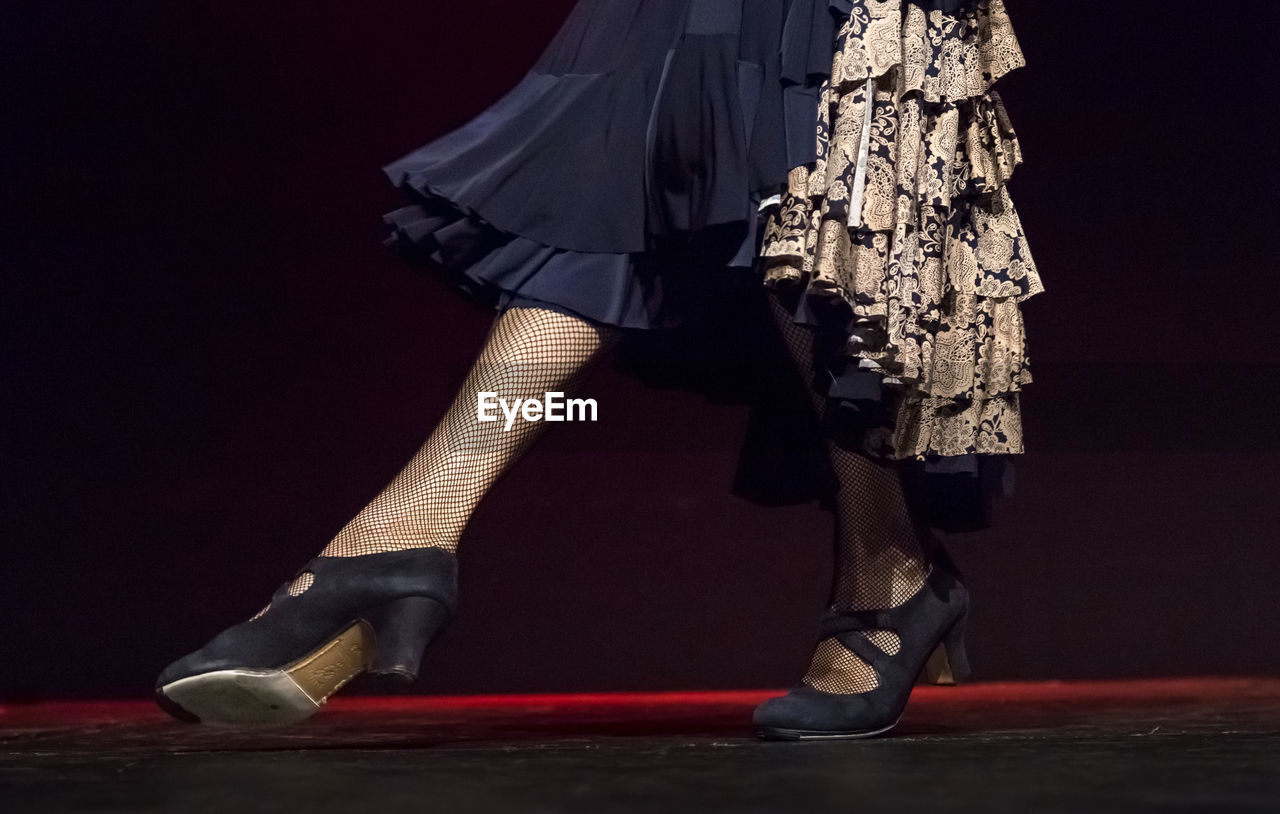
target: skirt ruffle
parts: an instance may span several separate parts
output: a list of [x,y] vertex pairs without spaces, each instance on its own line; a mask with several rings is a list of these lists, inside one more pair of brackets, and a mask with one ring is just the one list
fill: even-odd
[[[514,87],[479,116],[382,168],[394,185],[421,197],[438,196],[476,215],[501,232],[560,249],[607,254],[635,254],[674,247],[715,227],[736,242],[722,247],[717,259],[748,269],[753,262],[755,212],[764,189],[771,194],[785,184],[789,169],[813,159],[813,126],[819,102],[818,89],[829,70],[836,23],[827,0],[652,0],[637,4],[606,0],[581,0],[531,70]],[[820,57],[824,65],[816,74],[808,70]]]
[[789,169],[814,159],[813,129],[821,84],[830,68],[837,21],[828,0],[647,0],[639,4],[607,0],[580,0],[530,71],[513,88],[473,120],[384,166],[383,172],[410,202],[385,216],[388,247],[444,267],[462,289],[502,307],[525,300],[544,303],[599,322],[623,328],[666,328],[700,318],[700,308],[682,297],[696,274],[709,286],[727,268],[748,277],[756,266],[759,241],[758,201],[785,186]]
[[880,458],[900,461],[919,504],[935,526],[953,532],[990,526],[992,498],[1013,493],[1012,455],[1024,452],[1019,395],[1031,377],[1020,303],[1044,289],[1006,185],[1022,160],[1021,147],[993,83],[1024,61],[1001,0],[976,0],[950,11],[897,0],[854,0],[840,29],[829,79],[822,88],[815,162],[794,168],[778,203],[766,209],[762,249],[766,284],[785,296],[796,322],[816,331],[815,360],[827,400],[827,433]]
[[652,264],[626,253],[581,252],[552,246],[499,230],[475,212],[469,212],[429,188],[407,185],[405,191],[414,203],[383,215],[390,230],[383,243],[415,260],[432,264],[445,272],[452,283],[475,300],[501,310],[514,305],[554,306],[558,310],[593,321],[624,328],[653,328],[679,324],[663,291],[663,279]]

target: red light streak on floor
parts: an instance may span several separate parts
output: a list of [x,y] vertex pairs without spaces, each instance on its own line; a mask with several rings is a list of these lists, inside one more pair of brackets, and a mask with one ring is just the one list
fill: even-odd
[[[756,690],[574,693],[426,696],[407,695],[335,697],[310,721],[401,718],[428,721],[445,717],[456,727],[460,715],[489,720],[508,717],[527,721],[561,719],[567,723],[586,714],[593,718],[605,714],[616,719],[634,715],[639,719],[667,714],[687,719],[723,720],[727,715],[749,719],[750,708],[764,699],[783,693],[784,689]],[[1280,678],[1229,678],[1223,677],[1102,681],[994,682],[951,687],[917,686],[907,712],[910,717],[945,715],[948,711],[1007,710],[1050,710],[1070,706],[1082,709],[1140,709],[1156,706],[1247,703],[1280,706]],[[0,736],[8,729],[98,725],[126,721],[169,720],[150,700],[76,700],[0,705]]]

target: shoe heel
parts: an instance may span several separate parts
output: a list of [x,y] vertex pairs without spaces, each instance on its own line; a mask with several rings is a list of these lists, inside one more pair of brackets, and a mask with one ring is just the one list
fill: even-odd
[[398,677],[409,683],[416,679],[424,651],[436,634],[443,628],[449,617],[449,612],[443,604],[426,597],[409,597],[386,604],[367,619],[375,631],[376,643],[376,654],[369,669],[371,673]]
[[926,678],[930,683],[948,686],[957,684],[970,678],[971,671],[964,642],[964,633],[965,619],[961,617],[934,650],[926,662],[925,669]]

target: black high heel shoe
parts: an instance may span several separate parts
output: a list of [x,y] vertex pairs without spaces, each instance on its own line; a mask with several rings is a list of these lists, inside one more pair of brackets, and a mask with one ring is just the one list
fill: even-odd
[[173,716],[191,722],[238,724],[297,722],[311,715],[336,691],[361,672],[391,675],[410,682],[416,678],[424,649],[454,614],[457,594],[457,562],[454,554],[439,548],[422,548],[352,557],[316,557],[298,573],[313,575],[313,583],[297,596],[289,595],[289,582],[278,588],[264,614],[224,630],[202,648],[170,664],[159,676],[154,694],[159,705]]
[[[900,720],[913,687],[922,672],[935,684],[953,684],[966,679],[970,672],[963,639],[970,599],[949,556],[939,547],[929,576],[921,590],[904,604],[891,609],[827,614],[821,621],[820,641],[832,636],[874,669],[880,682],[875,689],[859,694],[831,694],[803,684],[790,690],[786,695],[766,700],[755,709],[753,720],[760,738],[780,740],[867,738],[890,731]],[[901,644],[898,653],[890,656],[878,648],[860,632],[884,629],[898,634]]]

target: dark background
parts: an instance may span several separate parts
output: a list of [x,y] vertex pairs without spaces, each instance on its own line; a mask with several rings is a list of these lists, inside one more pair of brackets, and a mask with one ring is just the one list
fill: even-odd
[[[520,78],[566,15],[570,0],[533,3],[315,0],[139,2],[6,2],[0,18],[3,365],[3,562],[0,566],[0,693],[5,697],[146,694],[161,666],[253,612],[408,460],[447,406],[492,317],[381,247],[381,213],[401,204],[379,167],[473,117]],[[1011,186],[1048,290],[1024,304],[1035,383],[1023,394],[1028,453],[1018,461],[1018,495],[1002,504],[995,528],[950,539],[977,598],[970,644],[980,679],[1055,678],[1275,672],[1277,530],[1276,121],[1278,2],[1229,3],[1008,0],[1029,65],[1000,84],[1028,159]],[[605,365],[589,385],[602,407],[600,424],[557,427],[488,497],[464,539],[461,615],[430,652],[422,692],[784,687],[804,670],[830,567],[829,517],[814,506],[762,509],[728,493],[748,411],[687,393],[652,390]]]

